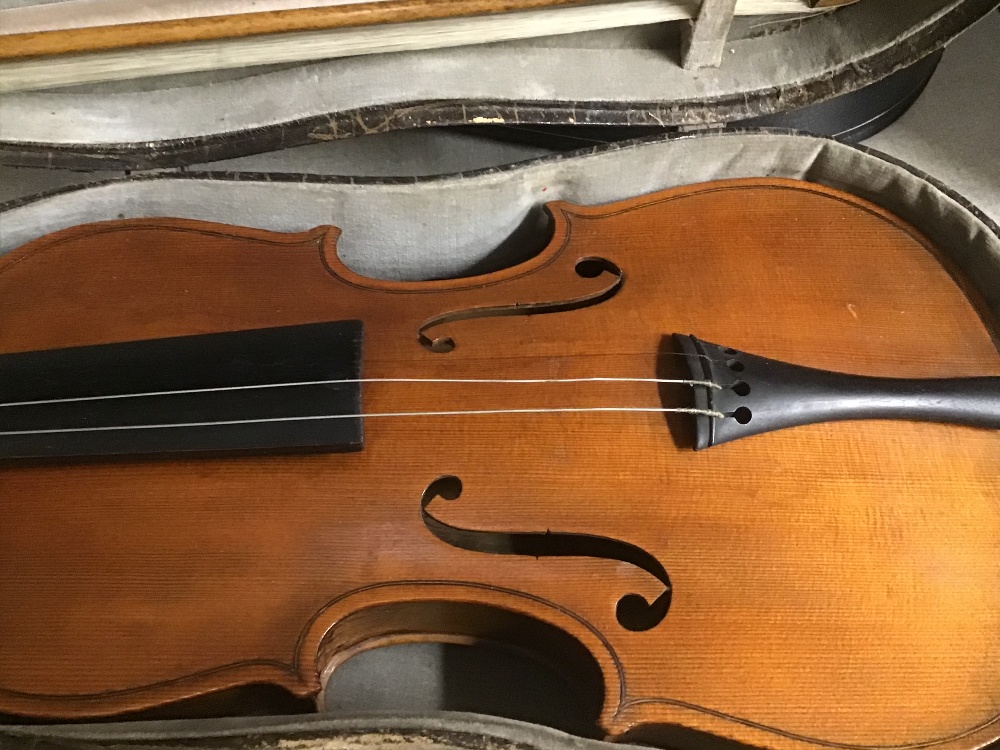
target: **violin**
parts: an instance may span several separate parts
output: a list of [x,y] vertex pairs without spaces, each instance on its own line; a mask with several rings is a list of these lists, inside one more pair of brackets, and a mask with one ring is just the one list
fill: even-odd
[[523,647],[600,689],[593,724],[610,738],[676,745],[679,730],[768,748],[979,748],[1000,736],[1000,319],[958,267],[909,224],[870,202],[834,189],[782,179],[746,179],[687,186],[598,207],[549,203],[552,237],[544,251],[516,267],[469,278],[397,283],[362,277],[339,260],[333,226],[291,235],[180,219],[125,220],[78,226],[35,240],[0,260],[0,713],[33,719],[76,720],[117,715],[264,682],[303,698],[319,696],[328,677],[352,655],[390,643],[471,638]]

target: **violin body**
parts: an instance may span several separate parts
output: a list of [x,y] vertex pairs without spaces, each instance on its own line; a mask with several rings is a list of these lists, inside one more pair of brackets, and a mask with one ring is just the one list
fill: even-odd
[[681,188],[597,208],[550,204],[554,238],[540,255],[511,269],[467,279],[404,283],[361,278],[338,260],[333,227],[288,235],[177,219],[121,221],[72,228],[32,242],[0,259],[0,355],[346,320],[363,323],[361,402],[365,417],[361,449],[343,452],[0,463],[0,713],[47,719],[76,719],[121,714],[246,684],[270,683],[299,696],[317,696],[328,675],[353,654],[392,642],[469,638],[498,640],[529,649],[602,686],[597,722],[606,735],[664,743],[680,728],[765,747],[979,747],[1000,737],[1000,431],[952,424],[879,420],[813,423],[693,451],[693,421],[690,392],[687,376],[669,336],[678,332],[814,368],[902,379],[1000,376],[999,323],[964,277],[914,229],[872,204],[831,189],[785,180],[740,180]]

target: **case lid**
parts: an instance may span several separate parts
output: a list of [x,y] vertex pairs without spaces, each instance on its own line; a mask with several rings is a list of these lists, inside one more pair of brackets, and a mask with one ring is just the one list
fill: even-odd
[[680,26],[675,23],[470,47],[345,58],[314,63],[147,79],[0,95],[0,159],[8,164],[65,166],[74,168],[175,166],[376,132],[438,125],[512,123],[648,125],[702,128],[795,109],[859,89],[915,63],[934,52],[999,4],[998,0],[864,0],[832,12],[791,21],[765,17],[736,19],[721,66],[693,71],[680,66]]

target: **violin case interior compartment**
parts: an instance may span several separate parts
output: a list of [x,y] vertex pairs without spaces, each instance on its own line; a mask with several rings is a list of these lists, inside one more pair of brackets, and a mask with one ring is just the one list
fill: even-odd
[[[863,0],[831,11],[801,16],[736,16],[720,39],[722,58],[719,66],[682,66],[686,20],[482,45],[184,74],[0,94],[0,164],[30,167],[113,171],[184,167],[297,146],[321,146],[358,136],[433,127],[466,126],[513,138],[545,128],[562,128],[564,149],[581,136],[614,139],[658,132],[727,127],[783,127],[858,140],[887,125],[913,102],[934,70],[944,46],[999,5],[999,0]],[[398,161],[382,154],[377,141],[357,173],[386,174]],[[284,162],[285,171],[329,170],[300,155]],[[456,171],[457,161],[420,165],[425,172]],[[31,4],[40,0],[0,0],[0,8]],[[266,161],[268,171],[282,171],[282,159]],[[497,163],[515,154],[497,152]]]
[[[985,214],[933,177],[878,152],[825,137],[774,130],[722,130],[715,126],[796,109],[863,88],[920,62],[996,6],[995,0],[863,0],[830,14],[787,24],[739,22],[721,68],[689,72],[677,65],[677,28],[653,27],[448,50],[355,58],[300,65],[9,94],[0,97],[0,154],[4,186],[0,206],[0,255],[45,234],[78,224],[123,218],[180,217],[294,233],[329,223],[344,230],[337,244],[342,260],[355,272],[376,278],[410,280],[476,275],[522,262],[544,249],[551,236],[546,201],[601,204],[692,183],[744,177],[790,177],[844,190],[881,205],[918,228],[957,263],[1000,316],[1000,228]],[[359,655],[332,676],[324,708],[339,711],[471,709],[545,723],[579,734],[593,734],[592,715],[575,720],[568,699],[538,699],[539,692],[512,679],[494,689],[531,698],[473,698],[475,675],[456,687],[442,684],[444,647],[400,646],[395,663],[372,653]],[[488,167],[468,153],[469,164],[484,168],[434,175],[393,175],[393,152],[375,132],[483,122],[637,124],[668,126],[673,132]],[[74,737],[85,747],[245,747],[251,729],[258,747],[269,748],[255,719],[177,725],[152,723],[27,727],[9,721],[0,731],[0,747],[63,748]],[[431,747],[435,731],[451,738],[443,747],[561,747],[549,734],[538,744],[491,720],[452,719],[481,742],[463,746],[459,730],[431,719],[393,721],[383,718],[345,724],[279,723],[271,734],[287,738],[347,737],[331,747],[371,747],[370,734],[423,738],[402,743]],[[279,700],[277,710],[255,704],[245,712],[291,713]],[[495,154],[535,154],[493,145]],[[410,133],[406,147],[420,148],[419,134]],[[433,171],[429,161],[413,171]]]

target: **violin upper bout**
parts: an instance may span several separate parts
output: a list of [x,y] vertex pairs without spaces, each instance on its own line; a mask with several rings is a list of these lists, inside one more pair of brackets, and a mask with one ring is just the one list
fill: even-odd
[[[152,217],[146,218],[117,219],[74,225],[36,238],[0,256],[0,274],[15,265],[40,254],[53,255],[60,252],[76,254],[87,253],[78,260],[96,260],[101,253],[139,252],[143,247],[161,242],[174,243],[187,238],[187,243],[204,249],[225,249],[226,242],[249,243],[246,250],[253,250],[252,243],[264,244],[274,248],[281,247],[313,246],[322,248],[324,255],[334,248],[342,230],[332,225],[320,225],[304,231],[284,232],[177,217]],[[65,256],[59,256],[59,262],[65,262]]]
[[357,299],[326,270],[325,259],[334,253],[340,229],[325,225],[296,233],[285,233],[178,218],[150,218],[100,222],[69,228],[41,237],[0,258],[0,293],[6,301],[0,326],[0,352],[14,352],[284,325],[357,317]]

